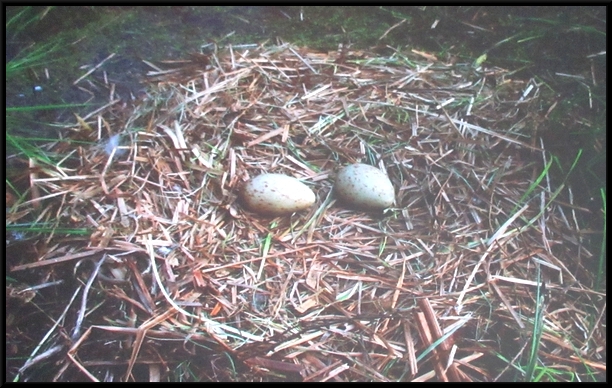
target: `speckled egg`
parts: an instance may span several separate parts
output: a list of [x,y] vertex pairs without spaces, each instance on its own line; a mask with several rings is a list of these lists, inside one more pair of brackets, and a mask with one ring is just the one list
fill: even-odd
[[315,195],[311,189],[297,179],[283,174],[262,174],[252,179],[244,185],[239,195],[239,199],[246,209],[265,216],[274,216],[287,214],[306,209],[313,205],[315,201]]
[[352,164],[343,168],[337,173],[334,186],[335,196],[343,203],[351,207],[366,210],[381,210],[389,207],[393,205],[395,198],[395,192],[392,184],[387,175],[377,168],[366,164]]

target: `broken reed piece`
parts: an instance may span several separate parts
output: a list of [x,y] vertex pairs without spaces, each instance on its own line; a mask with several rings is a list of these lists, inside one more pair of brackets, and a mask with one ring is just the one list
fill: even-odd
[[[444,335],[439,325],[434,312],[428,299],[418,299],[418,304],[422,312],[416,312],[416,320],[421,338],[424,343],[428,347]],[[453,362],[446,368],[449,354],[452,347],[451,341],[448,337],[436,348],[432,352],[434,356],[434,368],[440,381],[449,382],[449,381],[456,382],[466,381],[464,374],[459,371]]]

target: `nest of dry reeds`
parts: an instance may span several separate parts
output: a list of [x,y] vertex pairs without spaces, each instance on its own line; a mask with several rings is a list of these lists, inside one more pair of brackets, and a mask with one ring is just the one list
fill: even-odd
[[[116,100],[82,118],[66,132],[65,139],[47,147],[59,162],[30,169],[30,194],[7,208],[7,226],[30,217],[34,222],[91,229],[87,237],[46,233],[6,254],[11,277],[26,274],[42,283],[29,299],[11,300],[22,291],[11,289],[10,313],[39,298],[48,309],[30,341],[37,344],[19,370],[22,380],[42,378],[32,372],[44,366],[48,378],[61,381],[90,380],[120,381],[283,380],[328,381],[486,381],[546,377],[554,370],[555,379],[584,380],[605,378],[605,293],[595,291],[591,252],[584,246],[577,219],[586,211],[564,199],[565,188],[553,187],[546,172],[551,160],[535,136],[545,108],[537,82],[514,80],[508,70],[450,63],[420,52],[394,52],[387,56],[347,50],[325,53],[283,45],[236,48],[161,65],[149,74],[149,94],[131,106]],[[308,211],[272,218],[244,211],[236,197],[241,184],[261,173],[282,173],[299,178],[316,191],[317,203]],[[396,190],[396,206],[379,215],[343,208],[331,195],[334,169],[353,162],[371,163],[387,173]],[[24,342],[24,331],[10,332],[21,319],[15,316],[7,329],[7,341]]]

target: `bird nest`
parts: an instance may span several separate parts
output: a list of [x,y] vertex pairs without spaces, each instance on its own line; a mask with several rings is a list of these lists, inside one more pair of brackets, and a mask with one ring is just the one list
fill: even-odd
[[[511,71],[445,62],[426,53],[393,51],[389,56],[346,50],[323,53],[289,45],[240,47],[151,67],[148,92],[132,105],[116,100],[76,121],[61,140],[44,146],[53,163],[30,160],[29,189],[7,209],[7,226],[28,222],[53,227],[27,241],[12,241],[7,254],[9,276],[29,280],[29,289],[9,288],[7,314],[37,301],[45,312],[38,320],[25,361],[16,372],[26,379],[133,381],[270,380],[341,381],[479,381],[537,379],[594,380],[605,376],[605,294],[595,289],[593,256],[584,245],[578,221],[587,211],[571,203],[564,186],[555,187],[548,176],[551,159],[535,134],[545,105],[537,82],[512,79]],[[317,201],[310,210],[271,218],[244,210],[237,199],[240,185],[261,173],[281,173],[298,178],[316,192]],[[332,195],[333,174],[338,167],[357,162],[375,165],[387,174],[396,190],[396,206],[378,214],[344,208]],[[28,313],[10,318],[7,341],[23,342]],[[65,227],[89,231],[85,236],[65,232]]]

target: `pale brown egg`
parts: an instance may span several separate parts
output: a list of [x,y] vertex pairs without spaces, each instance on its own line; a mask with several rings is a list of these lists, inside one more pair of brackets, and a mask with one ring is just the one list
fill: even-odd
[[382,210],[393,205],[395,200],[395,193],[393,185],[385,173],[375,167],[364,164],[352,164],[341,169],[336,175],[334,187],[334,194],[340,201],[350,207],[366,210]]
[[240,192],[239,198],[244,207],[249,210],[265,216],[274,216],[288,214],[309,208],[315,203],[315,194],[310,188],[296,178],[281,174],[262,174],[252,179],[246,183]]

